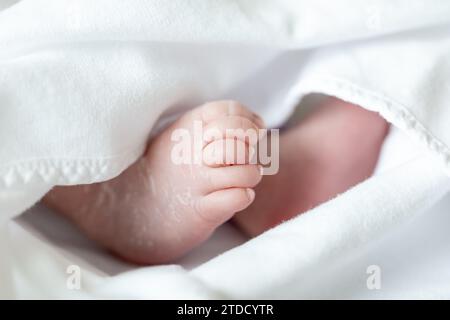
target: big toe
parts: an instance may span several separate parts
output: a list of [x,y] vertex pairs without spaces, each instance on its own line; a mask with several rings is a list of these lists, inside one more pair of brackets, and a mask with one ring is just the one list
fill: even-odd
[[253,189],[249,188],[230,188],[212,192],[199,200],[197,207],[196,213],[200,218],[203,221],[209,226],[214,228],[222,224],[231,218],[232,218],[235,213],[243,210],[249,206],[255,199],[255,193]]

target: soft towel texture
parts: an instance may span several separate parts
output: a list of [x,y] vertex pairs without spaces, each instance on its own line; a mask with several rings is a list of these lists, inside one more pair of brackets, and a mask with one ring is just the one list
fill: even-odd
[[[1,228],[0,295],[7,297],[211,297],[302,297],[310,289],[312,281],[385,231],[428,207],[448,191],[448,180],[444,172],[449,167],[450,113],[447,104],[450,98],[449,76],[450,72],[450,4],[446,1],[249,1],[173,1],[53,1],[36,0],[0,3],[0,44],[0,220]],[[44,243],[11,242],[6,222],[32,205],[54,185],[87,183],[106,180],[119,174],[141,154],[151,131],[160,115],[167,116],[212,99],[231,98],[240,100],[262,114],[269,125],[276,126],[285,121],[299,100],[310,92],[330,94],[378,112],[426,148],[417,159],[371,179],[326,204],[271,231],[189,272],[178,266],[149,268],[111,278],[83,275],[83,290],[71,291],[66,288],[66,266],[75,263]],[[231,276],[229,267],[241,266]],[[280,263],[263,265],[260,261]]]

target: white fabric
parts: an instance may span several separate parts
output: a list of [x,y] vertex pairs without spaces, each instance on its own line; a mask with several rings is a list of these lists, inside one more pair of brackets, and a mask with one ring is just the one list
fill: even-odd
[[[449,164],[450,112],[446,105],[450,97],[449,77],[450,71],[450,3],[446,1],[260,1],[205,1],[194,4],[187,1],[105,1],[35,1],[0,2],[0,46],[0,192],[1,226],[0,295],[7,297],[195,297],[304,297],[327,272],[393,226],[402,223],[434,203],[448,191],[448,179],[444,172]],[[412,161],[378,175],[326,204],[204,264],[190,272],[179,266],[149,268],[108,278],[89,275],[83,277],[83,290],[73,292],[65,287],[66,267],[77,258],[61,256],[52,246],[41,242],[12,241],[6,225],[9,219],[27,209],[55,184],[75,184],[106,180],[118,174],[139,156],[156,121],[163,113],[167,115],[213,99],[230,98],[240,100],[261,113],[269,124],[275,126],[282,123],[302,96],[311,92],[330,94],[377,111],[426,149]]]

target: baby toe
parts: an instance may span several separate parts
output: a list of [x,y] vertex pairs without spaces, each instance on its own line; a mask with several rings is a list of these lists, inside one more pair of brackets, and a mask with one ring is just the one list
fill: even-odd
[[210,122],[223,117],[232,116],[239,116],[244,117],[257,124],[259,128],[264,128],[264,123],[262,119],[242,104],[236,101],[232,100],[223,100],[221,101],[216,101],[207,103],[203,105],[197,109],[197,113],[198,117],[206,123]]
[[210,143],[203,149],[203,162],[206,166],[213,167],[219,167],[229,165],[242,165],[251,163],[256,162],[254,157],[256,152],[254,147],[250,146],[244,142],[240,140],[228,139],[223,139],[221,140],[217,140]]
[[222,224],[231,218],[235,213],[243,210],[249,206],[253,201],[255,197],[255,193],[253,189],[247,188],[230,188],[213,192],[199,199],[197,207],[197,213],[201,219],[214,227],[216,227]]
[[230,166],[218,168],[208,168],[205,175],[208,178],[204,185],[204,192],[207,193],[224,189],[233,188],[253,188],[258,185],[262,178],[260,166],[258,165],[238,165],[234,166]]
[[253,121],[241,116],[229,116],[213,120],[205,126],[203,135],[204,143],[206,144],[216,140],[229,138],[230,139],[237,139],[252,145],[256,145],[261,138],[264,131],[259,128]]

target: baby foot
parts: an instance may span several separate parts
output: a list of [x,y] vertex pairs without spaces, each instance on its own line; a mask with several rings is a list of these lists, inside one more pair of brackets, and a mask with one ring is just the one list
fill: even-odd
[[389,128],[388,123],[376,113],[368,111],[358,106],[330,97],[325,100],[295,126],[281,134],[279,143],[280,151],[279,171],[277,175],[265,176],[263,180],[256,188],[256,200],[245,210],[235,216],[234,221],[248,234],[254,236],[278,224],[312,208],[347,190],[370,176],[374,171],[382,144]]
[[[242,136],[230,136],[228,129],[258,130],[263,126],[261,119],[236,102],[230,101],[221,101],[206,104],[185,114],[151,141],[144,155],[134,164],[117,177],[109,181],[95,184],[54,188],[43,200],[46,204],[69,218],[91,238],[122,257],[135,263],[150,264],[169,262],[179,257],[209,237],[217,227],[251,204],[255,197],[253,189],[261,180],[260,168],[249,161],[253,142]],[[173,138],[184,134],[192,137],[192,146],[186,148],[194,153],[192,159],[199,158],[204,161],[176,164],[176,143]],[[195,137],[195,129],[200,123],[203,127],[203,131],[219,133],[208,137]],[[193,147],[200,142],[200,148]]]

